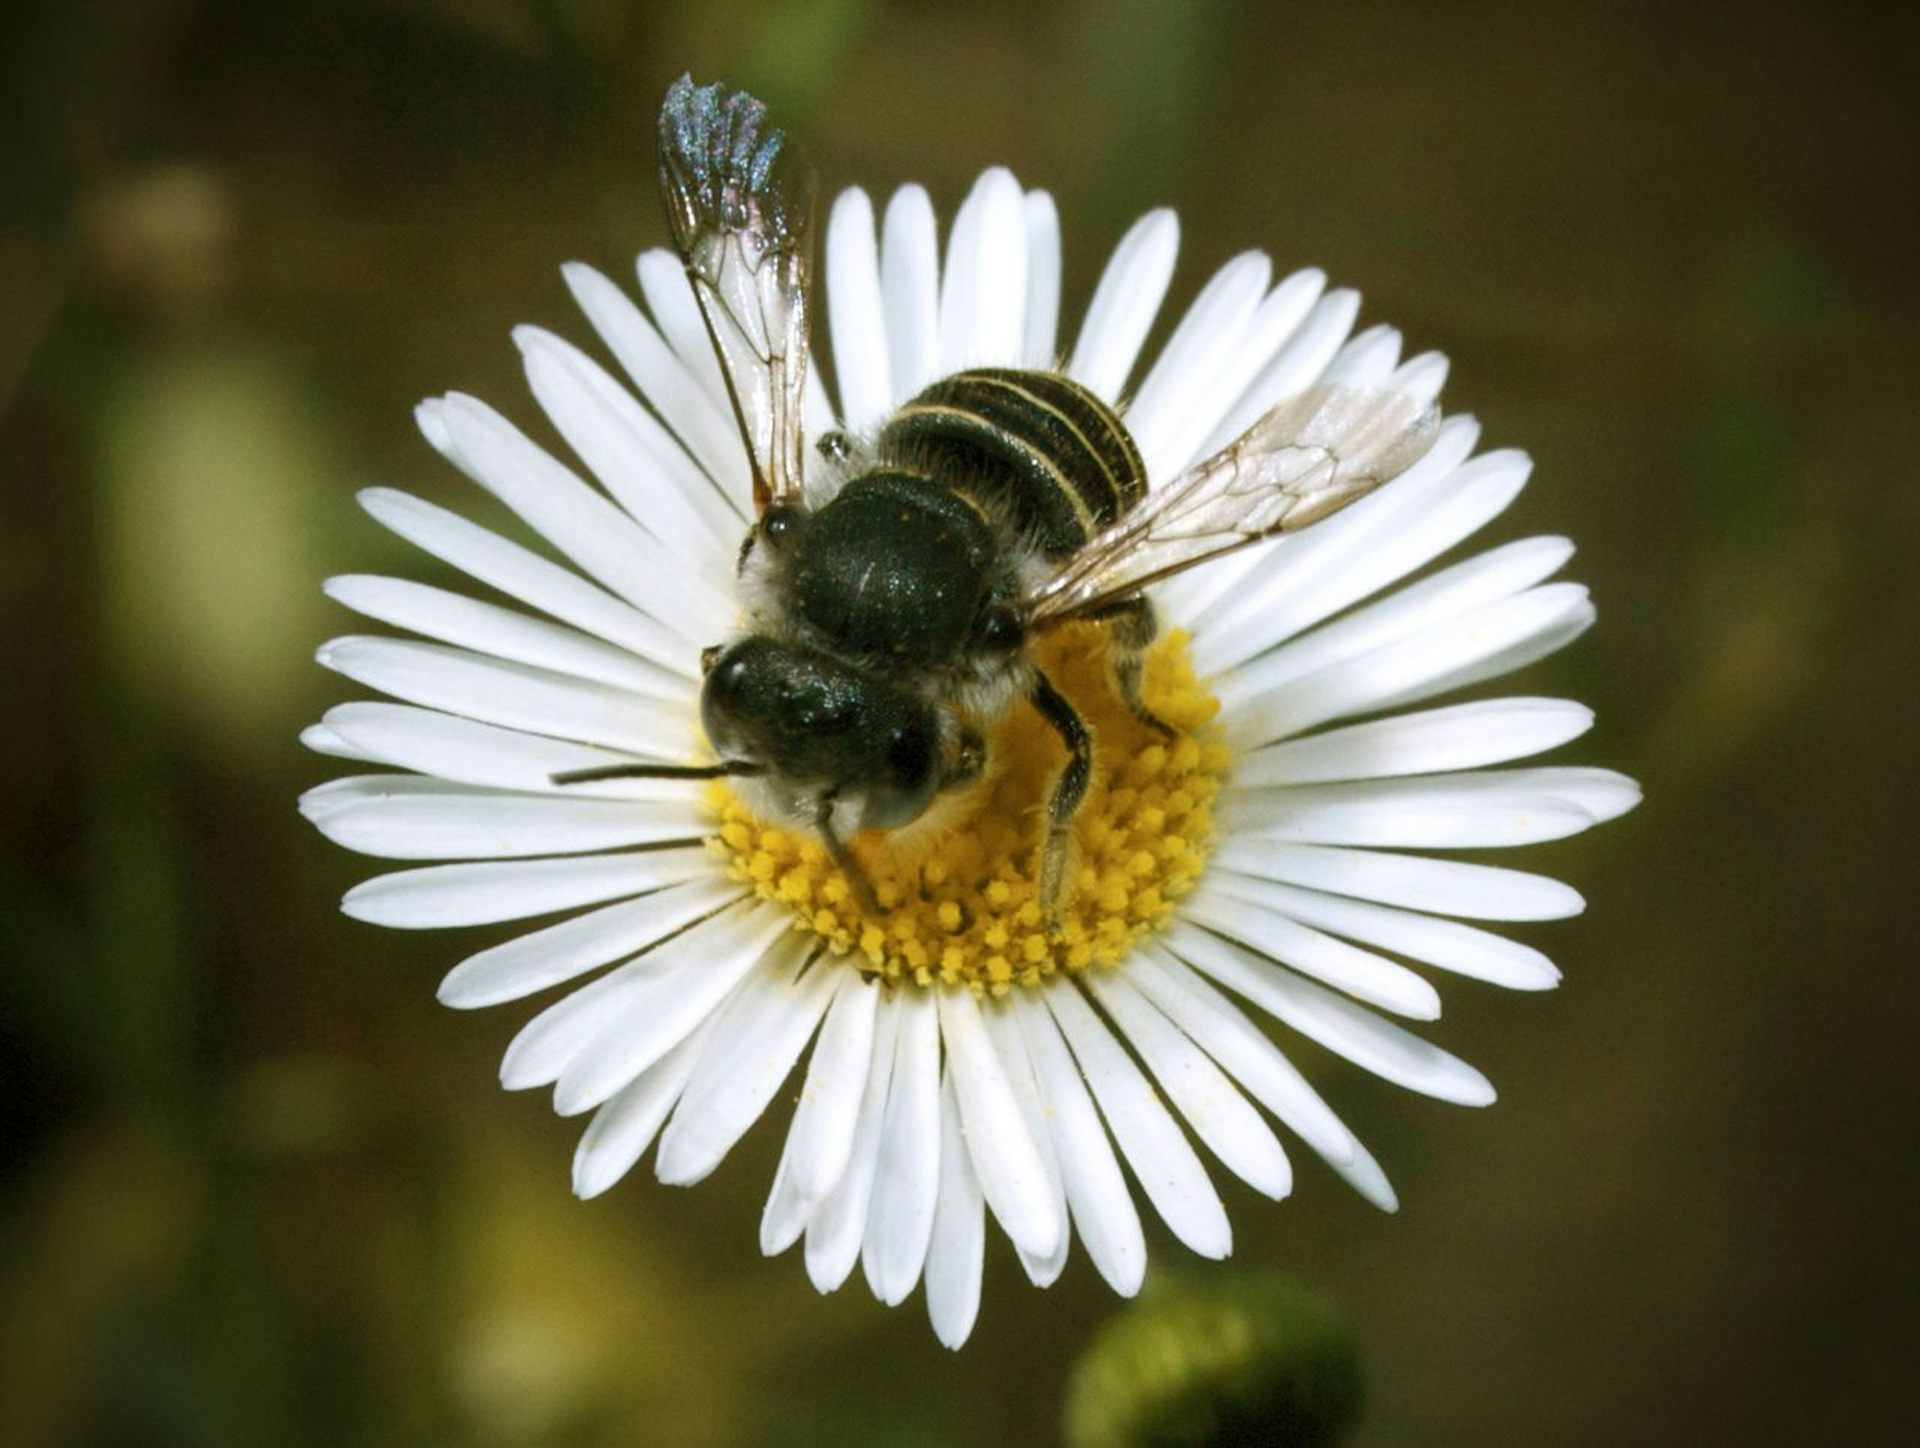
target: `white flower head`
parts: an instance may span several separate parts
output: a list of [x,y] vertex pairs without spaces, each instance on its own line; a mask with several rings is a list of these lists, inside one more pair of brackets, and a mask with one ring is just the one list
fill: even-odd
[[[877,1298],[897,1304],[922,1283],[936,1334],[958,1348],[977,1316],[988,1214],[1038,1286],[1061,1274],[1073,1239],[1119,1294],[1140,1288],[1146,1249],[1135,1191],[1196,1254],[1226,1257],[1232,1234],[1204,1157],[1276,1200],[1292,1190],[1292,1168],[1275,1121],[1380,1208],[1397,1205],[1384,1172],[1267,1033],[1266,1017],[1391,1082],[1443,1100],[1483,1106],[1495,1093],[1481,1073],[1395,1022],[1438,1018],[1433,970],[1536,991],[1559,980],[1546,957],[1471,922],[1557,919],[1583,908],[1570,887],[1530,873],[1422,853],[1532,844],[1579,832],[1634,806],[1638,787],[1618,773],[1563,765],[1508,767],[1580,736],[1592,714],[1565,699],[1454,697],[1559,649],[1594,621],[1585,588],[1552,578],[1573,551],[1564,538],[1528,538],[1427,570],[1511,503],[1531,466],[1514,450],[1480,453],[1473,419],[1449,417],[1379,486],[1311,527],[1177,573],[1154,590],[1163,632],[1144,657],[1143,701],[1172,731],[1163,738],[1118,700],[1106,629],[1079,623],[1032,642],[1032,656],[1093,728],[1093,769],[1053,908],[1039,897],[1045,802],[1067,756],[1055,731],[1017,699],[985,717],[985,766],[919,827],[834,841],[765,814],[743,780],[619,777],[621,770],[711,759],[701,727],[703,652],[744,629],[736,575],[759,475],[682,257],[657,249],[638,258],[640,298],[578,263],[565,279],[625,382],[582,349],[530,326],[515,332],[533,394],[578,461],[556,460],[483,402],[453,394],[421,405],[418,422],[432,447],[525,521],[539,551],[388,488],[361,495],[374,518],[505,601],[365,575],[329,581],[339,603],[415,637],[342,637],[321,648],[320,662],[391,701],[340,704],[302,737],[316,751],[384,768],[310,790],[301,809],[329,839],[378,858],[438,862],[374,877],[345,897],[354,918],[405,929],[550,919],[453,967],[439,998],[464,1009],[559,992],[512,1041],[500,1073],[509,1090],[551,1086],[560,1114],[592,1113],[573,1162],[580,1196],[607,1191],[652,1147],[661,1181],[704,1178],[802,1073],[759,1237],[770,1255],[803,1240],[806,1271],[827,1292],[860,1265]],[[1355,333],[1360,298],[1309,269],[1276,280],[1266,255],[1237,256],[1207,281],[1155,359],[1139,356],[1173,277],[1179,226],[1168,210],[1145,216],[1118,245],[1070,342],[1059,331],[1060,231],[1052,199],[997,168],[982,175],[956,214],[943,253],[927,193],[904,186],[879,218],[859,189],[831,205],[821,268],[837,411],[817,366],[795,374],[807,438],[849,437],[855,474],[901,406],[964,367],[1063,373],[1117,414],[1138,452],[1150,499],[1302,396],[1383,395],[1430,414],[1447,366],[1382,325]],[[849,468],[808,451],[804,495],[817,508],[847,485]]]

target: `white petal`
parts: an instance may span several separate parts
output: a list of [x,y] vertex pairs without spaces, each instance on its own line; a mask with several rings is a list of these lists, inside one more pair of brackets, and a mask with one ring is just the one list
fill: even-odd
[[789,1129],[761,1218],[759,1242],[763,1255],[771,1257],[786,1251],[803,1233],[815,1204],[804,1200],[793,1185],[791,1165],[795,1144],[795,1131]]
[[[1547,621],[1527,630],[1514,617],[1495,619],[1495,631],[1509,630],[1506,646],[1461,650],[1459,665],[1452,672],[1436,677],[1429,674],[1377,702],[1375,708],[1398,709],[1437,696],[1463,690],[1485,681],[1518,671],[1568,645],[1587,631],[1595,622],[1596,612],[1583,585],[1548,585],[1510,601],[1523,606],[1537,606],[1550,613]],[[1535,596],[1549,593],[1555,601],[1551,609]]]
[[1273,1042],[1243,1012],[1193,970],[1154,943],[1128,963],[1128,979],[1256,1099],[1338,1170],[1352,1163],[1358,1148],[1357,1139]]
[[[1582,813],[1591,823],[1613,819],[1635,807],[1641,795],[1634,780],[1610,770],[1580,767],[1537,767],[1439,774],[1305,786],[1228,792],[1222,808],[1225,815],[1260,833],[1271,833],[1277,820],[1286,831],[1321,826],[1332,820],[1364,828],[1387,825],[1387,815],[1398,806],[1406,808],[1405,833],[1439,830],[1439,837],[1322,842],[1439,845],[1443,839],[1482,844],[1528,843],[1555,835],[1538,833],[1547,825],[1526,819],[1524,809],[1541,798]],[[1475,822],[1474,814],[1485,809],[1488,818]]]
[[1044,997],[1072,1052],[1115,1141],[1151,1201],[1176,1237],[1201,1256],[1220,1260],[1232,1252],[1231,1226],[1200,1160],[1141,1072],[1070,982],[1049,989]]
[[697,571],[725,562],[728,548],[737,545],[742,520],[715,483],[656,418],[599,364],[564,339],[537,327],[520,326],[511,335],[521,350],[529,386],[552,422],[608,491],[641,526],[676,548],[688,550],[688,561]]
[[648,802],[683,803],[700,799],[698,781],[646,779],[592,781],[574,785],[556,785],[552,776],[563,771],[630,762],[632,755],[542,737],[409,705],[359,701],[330,708],[323,722],[331,731],[352,742],[366,758],[446,780],[495,789]]
[[1177,922],[1166,937],[1166,946],[1189,964],[1273,1014],[1286,1025],[1376,1075],[1411,1090],[1461,1105],[1487,1105],[1495,1098],[1492,1086],[1480,1072],[1448,1053],[1386,1021],[1350,1001],[1184,922]]
[[1201,1139],[1229,1169],[1260,1192],[1276,1200],[1290,1193],[1293,1173],[1282,1146],[1259,1115],[1209,1057],[1118,973],[1093,972],[1086,977],[1092,990],[1117,1029],[1136,1050],[1161,1087]]
[[1066,371],[1109,404],[1118,401],[1172,278],[1179,242],[1179,223],[1174,212],[1162,208],[1145,215],[1123,236],[1099,281]]
[[451,393],[436,402],[422,403],[421,411],[436,416],[448,439],[444,455],[604,586],[680,634],[697,649],[732,622],[733,604],[726,594],[536,445],[493,409],[474,398]]
[[1399,1208],[1398,1195],[1376,1158],[1356,1139],[1352,1161],[1345,1163],[1329,1163],[1340,1176],[1368,1202],[1384,1212],[1395,1213]]
[[430,866],[380,875],[352,888],[342,900],[342,911],[352,918],[393,928],[428,929],[492,923],[530,917],[636,895],[707,875],[714,869],[704,847],[696,845],[607,855]]
[[444,1005],[465,1010],[522,998],[625,957],[637,955],[675,932],[724,908],[741,894],[739,885],[716,872],[565,920],[479,952],[456,965],[441,982],[437,997]]
[[981,1188],[976,1181],[951,1078],[942,1092],[941,1180],[926,1269],[926,1298],[930,1321],[939,1340],[950,1349],[958,1350],[969,1337],[977,1318],[983,1270],[984,1236]]
[[740,500],[741,517],[745,522],[745,501],[750,495],[750,472],[745,445],[729,413],[712,397],[619,286],[595,270],[576,261],[561,268],[566,283],[584,313],[656,414],[676,433],[690,454],[721,490],[721,496]]
[[1581,833],[1597,822],[1591,813],[1549,792],[1521,787],[1494,790],[1454,785],[1459,776],[1419,777],[1227,793],[1216,808],[1216,823],[1222,831],[1317,844],[1423,848],[1481,848],[1531,844]]
[[1595,610],[1583,586],[1562,583],[1544,585],[1486,607],[1463,618],[1445,620],[1397,642],[1237,703],[1229,715],[1236,738],[1254,747],[1344,717],[1404,706],[1517,668],[1564,645],[1592,624]]
[[[602,980],[613,979],[630,970],[635,974],[598,1011],[601,1027],[590,1035],[554,1080],[554,1110],[568,1116],[597,1106],[694,1029],[754,971],[778,968],[799,945],[780,909],[755,901],[744,914],[725,913],[675,936]],[[715,1046],[729,1044],[716,1035]]]
[[802,1203],[809,1204],[823,1198],[842,1177],[850,1156],[873,1045],[874,1023],[880,990],[851,968],[844,970],[815,1047],[796,1109],[789,1138],[794,1189]]
[[1323,385],[1362,389],[1383,388],[1399,362],[1403,341],[1402,334],[1391,326],[1377,324],[1355,336],[1345,344],[1319,380]]
[[1423,404],[1433,402],[1442,389],[1449,373],[1449,360],[1439,352],[1429,350],[1403,363],[1386,383],[1389,389],[1403,394]]
[[862,1253],[864,1270],[876,1298],[890,1306],[904,1300],[920,1277],[928,1249],[940,1182],[940,1047],[938,1015],[929,992],[915,991],[901,995],[893,1067]]
[[873,1043],[853,1146],[846,1171],[811,1216],[806,1229],[805,1263],[811,1282],[822,1293],[836,1290],[845,1280],[858,1257],[869,1218],[869,1207],[883,1140],[883,1131],[896,1053],[895,1047],[904,995],[883,999],[877,1009]]
[[685,678],[577,630],[409,580],[363,575],[345,575],[328,579],[322,588],[331,598],[362,614],[427,637],[501,658],[666,699],[683,699],[688,691]]
[[1097,1270],[1119,1295],[1131,1297],[1139,1291],[1145,1271],[1146,1250],[1140,1221],[1104,1126],[1051,1015],[1039,1002],[1024,994],[1015,997],[1013,1008],[1029,1050],[1072,1216],[1072,1222]]
[[375,763],[380,762],[352,744],[324,724],[318,723],[304,727],[299,736],[301,744],[312,751],[328,756],[363,763]]
[[1610,769],[1579,766],[1553,766],[1459,774],[1446,777],[1461,785],[1472,784],[1496,792],[1515,788],[1545,792],[1580,807],[1600,822],[1612,820],[1635,808],[1643,796],[1637,781]]
[[697,652],[660,623],[559,566],[444,509],[394,489],[373,488],[357,495],[362,506],[388,529],[476,579],[542,611],[697,682]]
[[681,258],[671,249],[654,247],[637,254],[634,268],[644,301],[657,329],[718,411],[729,412],[731,405],[719,361]]
[[1222,889],[1316,927],[1473,978],[1514,989],[1543,990],[1558,984],[1561,974],[1544,955],[1533,948],[1477,928],[1367,902],[1337,897],[1222,870],[1211,878]]
[[1028,271],[1023,336],[1023,366],[1051,370],[1060,364],[1057,341],[1062,265],[1059,217],[1052,197],[1042,190],[1026,194],[1024,205],[1027,240]]
[[[663,1183],[686,1186],[705,1179],[764,1112],[819,1025],[843,972],[851,968],[812,954],[813,948],[801,937],[789,935],[747,979],[716,1021],[713,1039],[662,1138],[655,1173]],[[781,956],[802,964],[812,957],[812,965],[782,963]]]
[[981,175],[956,215],[942,277],[939,325],[941,373],[982,365],[1019,365],[1024,337],[1027,269],[1024,194],[1010,171],[996,166]]
[[422,786],[425,793],[466,795],[475,792],[437,781],[416,780],[411,777],[382,773],[338,778],[304,791],[298,801],[298,808],[303,817],[316,825],[358,807],[370,800],[388,797],[391,785]]
[[[1127,406],[1125,420],[1152,478],[1171,477],[1191,453],[1194,444],[1219,417],[1209,401],[1264,296],[1271,276],[1271,262],[1263,253],[1249,251],[1228,262],[1203,286]],[[1205,413],[1194,427],[1196,413]]]
[[1043,1258],[1017,1250],[1023,1268],[1034,1285],[1042,1288],[1052,1285],[1064,1269],[1069,1255],[1071,1232],[1068,1228],[1068,1206],[1063,1182],[1031,1060],[1011,1001],[985,1002],[981,1012],[996,1051],[1006,1071],[1028,1132],[1042,1157],[1056,1214],[1064,1225],[1055,1250]]
[[1360,307],[1360,294],[1350,289],[1338,289],[1317,297],[1307,314],[1248,386],[1202,447],[1202,456],[1218,450],[1235,440],[1277,404],[1305,390],[1321,376],[1350,333]]
[[605,685],[481,655],[468,650],[410,640],[349,636],[325,643],[315,654],[321,664],[378,691],[426,707],[514,730],[596,744],[657,759],[684,759],[694,735],[692,697],[676,704]]
[[626,1175],[649,1147],[677,1102],[701,1057],[711,1032],[711,1019],[601,1107],[590,1120],[576,1148],[572,1172],[573,1190],[581,1199],[590,1199],[604,1192]]
[[872,205],[864,190],[852,188],[842,192],[834,204],[827,231],[826,260],[827,300],[836,374],[847,428],[861,432],[873,428],[893,410],[894,396],[889,346]]
[[939,991],[937,997],[941,1030],[975,1175],[990,1208],[1014,1244],[1038,1259],[1055,1252],[1066,1226],[1055,1206],[1042,1157],[1024,1122],[1005,1069],[982,1021],[978,1004],[966,991]]
[[1234,693],[1240,698],[1256,697],[1274,687],[1346,661],[1516,595],[1556,572],[1573,553],[1573,545],[1563,538],[1543,537],[1520,540],[1481,554],[1388,595],[1240,666],[1232,676]]
[[1282,881],[1325,892],[1423,912],[1492,920],[1521,921],[1565,918],[1582,912],[1585,903],[1578,892],[1558,881],[1508,868],[1355,849],[1295,844],[1242,837],[1222,840],[1211,859],[1215,866],[1258,878]]
[[1265,747],[1235,761],[1235,785],[1305,784],[1434,773],[1496,764],[1550,750],[1585,733],[1594,719],[1589,707],[1569,701],[1539,698],[1509,698],[1465,703],[1363,723]]
[[1400,965],[1309,928],[1285,915],[1225,889],[1217,871],[1181,905],[1184,913],[1193,920],[1303,974],[1311,976],[1362,1001],[1417,1020],[1430,1021],[1440,1017],[1440,1000],[1430,983]]
[[[529,1021],[509,1044],[500,1072],[503,1087],[516,1090],[555,1083],[573,1066],[603,1072],[612,1078],[597,1098],[568,1102],[579,1111],[600,1104],[697,1028],[756,963],[787,923],[777,911],[744,899],[709,920],[704,921],[562,998]],[[616,1035],[627,1054],[611,1062],[609,1026],[623,1027]]]
[[939,264],[935,217],[927,192],[915,184],[901,187],[890,200],[883,223],[881,271],[893,390],[892,405],[897,407],[919,392],[936,376],[940,353]]
[[1166,455],[1169,475],[1192,466],[1233,440],[1231,436],[1216,442],[1212,439],[1257,376],[1298,330],[1325,288],[1325,274],[1315,268],[1292,273],[1263,298],[1237,339],[1222,356],[1212,387],[1194,397],[1192,406],[1167,444]]
[[1532,464],[1522,453],[1494,452],[1456,466],[1456,455],[1478,435],[1470,420],[1453,419],[1451,432],[1446,425],[1427,455],[1399,477],[1333,517],[1264,551],[1253,550],[1264,563],[1208,625],[1204,662],[1209,674],[1231,668],[1413,572],[1494,519],[1523,490]]
[[711,827],[709,814],[700,803],[650,803],[493,792],[405,774],[339,779],[302,795],[301,810],[323,834],[346,848],[384,858],[438,860],[520,858],[699,840]]

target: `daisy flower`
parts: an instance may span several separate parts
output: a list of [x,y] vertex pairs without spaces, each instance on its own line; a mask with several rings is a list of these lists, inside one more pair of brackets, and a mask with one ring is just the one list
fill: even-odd
[[[740,629],[735,565],[754,517],[750,462],[722,370],[680,256],[654,249],[637,258],[638,296],[583,264],[563,269],[598,349],[527,326],[514,333],[533,395],[572,456],[563,462],[482,401],[452,393],[417,409],[430,445],[526,523],[533,548],[406,493],[377,487],[360,498],[377,521],[477,584],[484,597],[395,578],[346,575],[326,584],[338,603],[409,637],[347,636],[324,645],[319,661],[384,700],[339,704],[302,737],[315,751],[378,768],[313,788],[301,810],[333,842],[409,866],[354,887],[342,907],[357,920],[411,929],[537,922],[456,964],[438,994],[457,1009],[549,998],[510,1044],[500,1074],[507,1089],[551,1088],[560,1115],[589,1115],[572,1167],[580,1197],[606,1192],[651,1149],[660,1181],[696,1183],[769,1111],[784,1118],[785,1143],[759,1229],[769,1255],[799,1244],[816,1287],[837,1289],[858,1264],[877,1298],[895,1305],[920,1285],[939,1340],[958,1348],[976,1318],[990,1215],[1037,1286],[1056,1280],[1076,1237],[1095,1270],[1123,1296],[1140,1288],[1146,1257],[1141,1200],[1194,1253],[1225,1258],[1233,1238],[1206,1159],[1278,1200],[1294,1173],[1277,1124],[1379,1208],[1397,1205],[1384,1171],[1269,1034],[1270,1021],[1407,1090],[1470,1106],[1494,1100],[1486,1077],[1401,1024],[1438,1018],[1434,972],[1538,991],[1559,980],[1547,957],[1474,923],[1550,920],[1583,908],[1575,890],[1539,875],[1427,853],[1528,845],[1581,832],[1634,806],[1634,782],[1604,769],[1514,764],[1576,739],[1593,718],[1580,703],[1540,697],[1457,697],[1568,644],[1595,619],[1585,588],[1553,578],[1573,551],[1564,538],[1533,537],[1429,567],[1500,514],[1529,478],[1525,454],[1479,448],[1478,424],[1452,416],[1405,471],[1323,522],[1171,578],[1154,593],[1164,632],[1145,657],[1143,700],[1173,737],[1152,730],[1114,697],[1103,632],[1086,624],[1049,633],[1036,653],[1094,732],[1094,766],[1057,919],[1035,897],[1042,803],[1066,756],[1058,736],[1024,705],[993,727],[982,778],[926,827],[856,837],[857,879],[819,838],[762,816],[735,780],[558,777],[702,757],[702,651]],[[978,365],[1061,370],[1118,412],[1156,489],[1315,386],[1399,394],[1416,410],[1437,399],[1447,364],[1383,325],[1355,331],[1360,299],[1311,268],[1278,278],[1265,254],[1236,256],[1207,280],[1155,357],[1141,356],[1174,274],[1180,227],[1170,210],[1149,213],[1119,241],[1077,329],[1060,326],[1061,230],[1053,201],[997,167],[979,177],[941,243],[928,193],[907,185],[877,212],[857,188],[830,205],[821,265],[832,380],[816,365],[802,392],[807,437],[866,437],[935,379]],[[817,502],[839,477],[810,452],[806,490]]]

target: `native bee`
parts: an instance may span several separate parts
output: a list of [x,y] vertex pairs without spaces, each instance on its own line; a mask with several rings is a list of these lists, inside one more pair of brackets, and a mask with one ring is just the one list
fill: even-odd
[[847,840],[858,829],[899,830],[983,771],[989,727],[1023,699],[1057,731],[1068,757],[1050,789],[1036,889],[1050,920],[1064,899],[1073,819],[1090,783],[1093,741],[1080,715],[1034,660],[1033,640],[1073,619],[1107,624],[1112,686],[1136,718],[1170,735],[1142,698],[1142,657],[1158,628],[1147,586],[1258,541],[1323,519],[1405,469],[1427,449],[1438,411],[1401,393],[1318,387],[1278,404],[1223,450],[1154,488],[1117,409],[1060,371],[981,367],[938,379],[863,438],[835,431],[819,439],[814,479],[807,481],[802,418],[808,368],[812,176],[754,98],[682,78],[668,90],[659,118],[660,176],[668,221],[715,348],[749,457],[757,518],[741,546],[736,580],[745,620],[737,637],[704,651],[701,715],[717,764],[629,764],[555,776],[560,783],[617,777],[735,777],[761,812],[816,833],[865,899],[872,896]]

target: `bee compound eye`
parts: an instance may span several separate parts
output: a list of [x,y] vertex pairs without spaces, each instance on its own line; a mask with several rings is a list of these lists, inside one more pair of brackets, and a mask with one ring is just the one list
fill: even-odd
[[751,700],[753,671],[751,646],[735,645],[722,648],[717,646],[702,653],[703,681],[701,692],[701,711],[704,726],[711,742],[723,751],[738,744],[739,726],[743,718],[752,712]]

